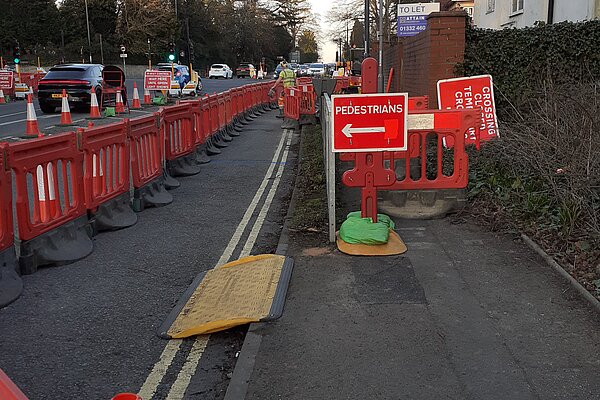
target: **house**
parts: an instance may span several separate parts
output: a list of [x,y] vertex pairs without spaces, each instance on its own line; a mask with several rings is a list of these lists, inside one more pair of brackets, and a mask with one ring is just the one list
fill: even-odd
[[440,0],[440,11],[450,11],[465,10],[469,16],[473,17],[474,11],[474,5],[475,1],[450,0]]
[[477,0],[474,11],[474,25],[481,28],[499,29],[509,27],[514,27],[518,28],[532,26],[537,22],[551,23],[567,21],[574,22],[588,20],[600,17],[600,0]]

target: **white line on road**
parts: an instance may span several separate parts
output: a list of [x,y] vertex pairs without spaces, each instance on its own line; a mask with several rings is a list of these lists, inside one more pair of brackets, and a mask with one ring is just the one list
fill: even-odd
[[[1,123],[0,122],[0,126],[2,126],[14,124],[18,123],[25,122],[28,120],[26,119],[19,119],[21,120],[12,121]],[[37,118],[38,120],[43,119],[53,118],[60,117],[60,114],[56,115],[52,115],[42,116]]]
[[[0,118],[3,118],[18,115],[22,114],[26,114],[26,111],[21,111],[23,112],[17,112],[8,114],[4,114],[0,115]],[[41,112],[41,110],[37,109],[35,109],[36,113],[39,112]]]
[[151,399],[154,395],[162,379],[166,373],[168,368],[171,364],[181,345],[182,341],[181,339],[175,339],[169,341],[166,345],[160,357],[160,360],[154,366],[143,385],[138,394],[144,399]]
[[275,179],[269,191],[266,199],[256,220],[240,255],[240,258],[250,255],[259,233],[273,200],[285,168],[291,142],[292,135],[288,135],[284,153],[276,174]]
[[192,377],[194,374],[208,342],[210,335],[203,335],[197,337],[184,364],[181,369],[167,396],[166,400],[179,400],[183,398],[188,387]]
[[[217,263],[216,267],[229,261],[243,234],[259,202],[270,179],[281,153],[289,133],[285,132],[279,143],[272,161],[261,184],[232,237],[228,245]],[[145,400],[151,400],[155,394],[158,387],[172,363],[174,356],[171,356],[166,347],[152,371],[142,386],[138,394]],[[192,375],[204,351],[206,344],[202,345],[199,341],[206,340],[207,343],[210,335],[197,337],[182,370],[187,366],[195,362]],[[178,388],[172,395],[170,391],[168,399],[181,399],[185,393],[191,377],[191,375],[182,391]],[[178,398],[175,393],[182,393]],[[175,383],[170,390],[174,391]],[[175,354],[179,348],[178,344]],[[167,345],[168,348],[172,340]],[[199,351],[194,351],[195,347]]]

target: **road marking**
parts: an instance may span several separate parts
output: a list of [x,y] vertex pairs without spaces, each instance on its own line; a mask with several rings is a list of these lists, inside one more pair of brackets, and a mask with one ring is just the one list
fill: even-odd
[[261,198],[270,179],[282,149],[284,143],[287,138],[287,133],[282,136],[277,149],[267,172],[249,207],[246,211],[236,230],[223,254],[219,260],[216,266],[225,264],[229,260],[238,244],[245,229],[257,206],[259,201]]
[[196,370],[197,367],[207,345],[210,335],[203,335],[196,338],[188,356],[168,394],[166,400],[178,400],[182,399]]
[[292,135],[288,135],[285,150],[280,163],[273,183],[257,219],[255,222],[242,251],[239,258],[250,255],[264,221],[272,203],[285,168],[291,142]]
[[[242,234],[245,230],[270,179],[281,153],[286,140],[290,135],[286,132],[281,138],[271,163],[260,186],[251,202],[225,250],[216,265],[217,266],[224,264],[230,259],[241,238]],[[160,358],[157,362],[146,380],[137,394],[145,400],[151,400],[155,394],[158,387],[172,363],[175,354],[178,351],[181,340],[177,340],[179,343],[172,356],[166,349],[173,340],[169,340]],[[193,357],[198,357],[198,362],[202,355],[206,344],[201,349],[201,342],[198,346],[198,351],[194,352]],[[193,346],[191,353],[200,339],[208,341],[210,336],[197,337]],[[189,378],[182,393],[184,394],[189,384]],[[188,364],[189,355],[182,369]]]
[[144,399],[151,399],[154,395],[162,379],[166,373],[181,345],[182,341],[180,338],[168,341],[160,357],[159,361],[154,366],[143,385],[138,394]]
[[[26,111],[21,111],[23,112],[17,112],[8,114],[4,114],[0,115],[0,118],[3,118],[18,115],[22,114],[26,114]],[[41,110],[37,109],[34,110],[37,112],[41,112]]]
[[[28,120],[26,119],[19,119],[21,120],[12,121],[1,123],[0,122],[0,126],[2,126],[14,124],[18,123],[25,122]],[[37,118],[38,120],[43,119],[53,118],[60,117],[60,115],[49,115],[45,116],[42,116]]]

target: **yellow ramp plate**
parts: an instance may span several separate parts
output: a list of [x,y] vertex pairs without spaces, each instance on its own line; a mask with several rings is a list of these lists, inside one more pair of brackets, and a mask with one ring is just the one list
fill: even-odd
[[407,251],[407,247],[396,232],[390,229],[388,243],[379,245],[355,244],[350,244],[343,241],[337,234],[337,246],[340,251],[346,254],[352,255],[375,256],[385,256],[402,254]]
[[292,259],[284,256],[268,254],[246,257],[215,268],[198,276],[159,329],[159,336],[166,338],[182,338],[225,330],[235,326],[253,322],[274,320],[281,316],[293,265]]

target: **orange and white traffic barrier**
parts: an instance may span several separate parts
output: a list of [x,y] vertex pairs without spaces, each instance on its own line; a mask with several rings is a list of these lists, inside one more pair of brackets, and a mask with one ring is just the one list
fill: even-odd
[[134,81],[133,94],[132,104],[131,108],[134,109],[140,109],[142,108],[141,105],[138,91],[136,83]]
[[121,91],[117,91],[116,96],[116,103],[115,112],[118,113],[125,113],[125,109],[122,98]]
[[73,123],[72,119],[68,102],[68,97],[65,89],[63,89],[62,94],[62,101],[61,116],[60,125],[72,125]]
[[41,137],[43,136],[39,129],[37,118],[35,112],[34,105],[32,101],[32,96],[31,94],[27,96],[27,110],[26,125],[26,129],[25,136],[34,136]]
[[94,87],[92,87],[91,94],[90,110],[90,114],[89,118],[92,119],[96,119],[101,118],[101,115],[97,98]]
[[39,217],[41,222],[46,222],[50,221],[56,216],[57,206],[56,194],[54,186],[54,179],[52,170],[53,170],[52,164],[48,164],[46,169],[47,175],[47,186],[48,190],[46,194],[44,168],[39,164],[36,170],[38,194]]
[[151,103],[151,95],[149,90],[145,88],[144,91],[144,104],[146,105],[150,105]]
[[3,91],[4,90],[0,89],[0,104],[6,104],[5,96]]

